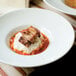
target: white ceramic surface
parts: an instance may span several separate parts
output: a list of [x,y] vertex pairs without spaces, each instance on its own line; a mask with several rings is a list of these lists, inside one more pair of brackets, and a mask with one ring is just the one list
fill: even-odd
[[[1,62],[12,65],[16,66],[25,67],[32,67],[44,65],[55,61],[63,56],[69,51],[73,44],[74,40],[74,31],[71,25],[68,21],[58,14],[51,11],[47,10],[32,8],[25,8],[27,9],[14,10],[16,11],[9,12],[5,14],[2,16],[0,16],[0,62]],[[48,47],[45,51],[41,53],[36,55],[26,56],[17,54],[12,51],[11,50],[9,47],[9,39],[11,35],[20,30],[28,27],[28,25],[32,25],[36,27],[42,32],[49,38],[50,43]]]
[[64,3],[64,0],[44,0],[45,3],[50,6],[56,9],[57,10],[62,12],[68,14],[76,16],[76,9],[72,8],[68,6]]

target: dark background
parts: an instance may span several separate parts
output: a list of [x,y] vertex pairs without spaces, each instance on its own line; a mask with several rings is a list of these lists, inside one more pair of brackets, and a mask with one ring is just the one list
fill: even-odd
[[76,45],[74,45],[66,55],[60,59],[54,62],[47,65],[42,66],[40,67],[36,67],[34,72],[31,73],[30,76],[49,76],[47,75],[52,76],[57,75],[55,76],[59,75],[61,76],[64,75],[69,74],[67,75],[75,76],[76,72],[76,52],[75,54],[76,49]]

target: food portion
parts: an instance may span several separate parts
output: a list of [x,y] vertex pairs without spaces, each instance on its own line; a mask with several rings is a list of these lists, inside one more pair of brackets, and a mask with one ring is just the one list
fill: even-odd
[[76,8],[76,0],[65,0],[65,4],[73,8]]
[[10,39],[10,46],[13,51],[19,54],[24,55],[32,55],[40,53],[45,50],[48,46],[49,45],[49,41],[47,37],[36,28],[32,26],[28,27],[28,28],[18,32],[13,35]]

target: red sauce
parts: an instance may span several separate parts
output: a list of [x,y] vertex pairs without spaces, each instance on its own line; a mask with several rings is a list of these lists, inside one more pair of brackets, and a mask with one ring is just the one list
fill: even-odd
[[[36,49],[34,50],[29,54],[22,52],[24,51],[19,51],[18,49],[14,49],[13,46],[15,36],[17,33],[12,37],[11,36],[10,43],[10,47],[12,50],[13,51],[16,53],[23,55],[33,55],[38,54],[44,51],[45,51],[49,44],[49,41],[47,37],[42,33],[41,33],[45,39],[43,41],[43,45],[42,45]],[[21,30],[23,31],[19,31],[22,32],[26,30]]]

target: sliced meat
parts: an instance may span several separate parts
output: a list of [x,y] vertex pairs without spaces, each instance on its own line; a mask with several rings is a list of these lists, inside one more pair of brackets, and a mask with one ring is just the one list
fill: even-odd
[[34,35],[39,37],[40,35],[40,31],[34,27],[32,26],[30,26],[28,30],[30,31],[28,32],[30,32]]
[[40,37],[40,31],[32,26],[30,26],[30,27],[26,29],[26,30],[22,32],[22,36],[19,40],[19,42],[20,42],[26,46],[28,47],[36,41],[34,40],[38,37]]
[[20,42],[27,47],[29,47],[31,44],[29,41],[22,37],[20,37],[19,42]]

